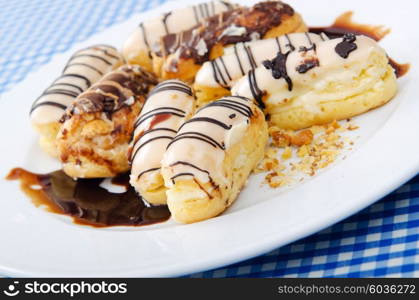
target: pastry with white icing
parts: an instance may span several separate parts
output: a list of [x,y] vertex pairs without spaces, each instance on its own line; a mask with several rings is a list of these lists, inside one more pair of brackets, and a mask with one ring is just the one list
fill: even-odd
[[166,34],[177,33],[191,28],[200,24],[204,20],[219,13],[230,10],[236,6],[227,1],[212,1],[210,2],[202,3],[195,5],[177,9],[140,23],[139,25],[132,33],[126,41],[123,46],[122,52],[125,59],[128,63],[137,64],[149,71],[153,70],[150,52],[160,52],[160,38]]
[[169,80],[161,83],[152,90],[140,114],[135,123],[135,129],[133,137],[130,147],[131,173],[130,178],[130,183],[142,197],[146,201],[154,205],[166,204],[166,190],[163,179],[161,175],[161,160],[165,152],[168,145],[175,136],[180,126],[188,119],[192,116],[195,105],[192,89],[184,83],[178,80]]
[[275,58],[265,62],[260,66],[238,81],[232,89],[232,94],[252,98],[263,108],[272,124],[285,129],[299,129],[318,124],[322,124],[337,120],[349,118],[368,111],[384,104],[391,100],[397,91],[397,85],[395,73],[384,50],[375,41],[367,36],[348,34],[343,37],[318,43],[315,48],[307,51],[279,52]]
[[100,79],[104,75],[122,64],[122,58],[114,47],[106,45],[95,45],[90,47],[77,51],[69,60],[63,70],[62,75],[55,80],[35,101],[32,106],[30,112],[30,119],[33,126],[40,134],[40,144],[43,150],[54,157],[58,156],[56,145],[56,137],[60,127],[59,121],[67,107],[73,102],[76,97]]
[[251,70],[261,65],[263,61],[274,58],[279,51],[285,52],[292,51],[300,51],[300,49],[310,49],[314,44],[329,39],[324,33],[320,35],[304,32],[306,33],[294,33],[283,35],[279,37],[268,39],[235,44],[234,46],[225,48],[224,55],[214,60],[205,62],[196,75],[194,83],[194,90],[196,94],[198,106],[200,106],[210,101],[229,94],[231,86],[239,79],[247,74]]
[[181,223],[191,223],[207,219],[218,215],[231,205],[238,195],[252,170],[263,157],[265,148],[268,138],[267,125],[263,113],[251,100],[241,97],[230,96],[211,103],[198,110],[194,116],[180,127],[176,136],[169,144],[162,160],[162,173],[167,190],[167,203],[173,217],[177,221]]
[[150,73],[141,69],[141,67],[133,65],[125,65],[109,73],[83,93],[78,96],[60,120],[63,124],[57,136],[57,143],[60,159],[63,165],[63,169],[66,174],[74,178],[110,177],[129,170],[128,153],[128,147],[134,128],[135,119],[140,112],[149,89],[153,87],[157,82],[156,78]]
[[154,71],[157,75],[163,78],[179,78],[183,80],[192,82],[197,72],[204,62],[218,57],[224,54],[224,50],[227,46],[242,42],[270,38],[293,32],[303,32],[308,30],[299,14],[294,11],[292,7],[287,4],[280,1],[264,1],[256,4],[251,7],[240,7],[220,14],[204,21],[201,26],[176,34],[167,35],[162,38],[162,55],[153,55]]

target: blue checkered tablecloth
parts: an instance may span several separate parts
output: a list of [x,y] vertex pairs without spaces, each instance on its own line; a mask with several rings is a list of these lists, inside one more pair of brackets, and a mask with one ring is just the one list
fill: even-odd
[[[190,277],[346,277],[384,276],[397,277],[419,277],[419,175],[391,194],[355,215],[314,235],[256,258],[218,269],[190,275]],[[64,52],[74,44],[112,25],[123,21],[131,15],[154,7],[167,0],[0,0],[0,94],[10,89],[27,75],[49,61],[54,54]]]

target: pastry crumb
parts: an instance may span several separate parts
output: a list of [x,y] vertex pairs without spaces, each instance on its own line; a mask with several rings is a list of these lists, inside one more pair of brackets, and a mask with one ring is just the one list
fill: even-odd
[[271,142],[265,153],[265,157],[255,170],[255,173],[268,172],[265,176],[263,183],[273,188],[283,187],[294,182],[303,182],[306,176],[315,176],[319,170],[325,168],[334,163],[342,151],[353,149],[344,146],[353,146],[354,142],[351,138],[341,135],[346,131],[350,131],[358,129],[360,127],[350,123],[342,126],[336,120],[328,124],[319,126],[318,125],[299,131],[284,130],[274,126],[269,128],[269,133],[271,138]]

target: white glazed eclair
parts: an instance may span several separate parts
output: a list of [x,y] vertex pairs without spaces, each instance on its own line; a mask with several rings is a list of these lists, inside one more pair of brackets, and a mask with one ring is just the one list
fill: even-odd
[[95,45],[90,47],[77,51],[69,60],[63,71],[62,75],[55,80],[35,101],[32,106],[30,112],[30,119],[33,126],[40,134],[40,144],[44,151],[53,156],[57,156],[56,141],[56,137],[60,127],[59,121],[65,110],[73,101],[76,97],[87,89],[104,75],[122,64],[122,58],[114,47],[105,45]]
[[264,1],[256,4],[251,7],[240,7],[230,11],[219,14],[204,21],[201,25],[188,31],[180,33],[176,35],[168,35],[162,38],[162,62],[158,62],[158,57],[153,57],[154,67],[154,72],[159,76],[163,78],[178,78],[188,81],[193,81],[196,73],[205,61],[219,57],[224,54],[224,49],[229,46],[241,42],[270,38],[293,32],[303,32],[308,30],[299,14],[295,12],[291,6],[280,1]]
[[152,63],[150,55],[150,51],[158,52],[160,48],[160,38],[167,34],[180,32],[191,28],[198,25],[204,20],[212,16],[231,9],[236,6],[226,1],[213,1],[177,9],[141,23],[139,25],[129,37],[126,41],[123,46],[122,52],[125,59],[128,63],[137,64],[149,71],[152,71]]
[[251,100],[241,97],[234,97],[230,96],[211,103],[197,111],[195,115],[181,126],[176,136],[169,144],[162,161],[162,173],[167,190],[167,203],[172,215],[176,221],[183,223],[191,223],[207,219],[218,215],[231,205],[238,195],[252,170],[262,158],[268,138],[267,126],[263,113]]
[[296,51],[289,53],[279,52],[273,60],[265,62],[260,66],[238,81],[232,90],[232,94],[248,97],[256,100],[264,110],[273,125],[287,129],[299,129],[314,125],[352,117],[384,104],[393,98],[398,89],[394,70],[390,65],[385,51],[373,40],[365,36],[356,36],[352,34],[348,34],[343,37],[318,43],[315,48],[307,51]]
[[63,165],[63,169],[66,174],[74,178],[111,177],[129,169],[128,154],[128,146],[134,130],[134,122],[140,112],[149,89],[158,83],[153,75],[134,65],[125,65],[109,73],[86,91],[78,96],[74,102],[67,110],[62,119],[63,124],[57,136],[57,143],[60,159]]
[[188,119],[191,117],[194,109],[195,103],[191,88],[184,83],[178,80],[169,80],[161,83],[152,90],[140,114],[135,123],[135,129],[130,148],[131,173],[130,178],[130,183],[142,197],[146,201],[154,205],[166,204],[166,190],[163,179],[160,172],[161,166],[161,160],[168,144],[175,136],[179,127]]
[[239,43],[225,49],[224,55],[214,60],[205,62],[195,77],[194,90],[196,94],[198,106],[205,104],[210,101],[229,94],[231,86],[239,79],[247,74],[251,70],[261,65],[263,61],[274,58],[279,51],[285,52],[311,48],[314,44],[328,39],[327,35],[321,34],[308,33],[294,33],[283,35],[279,37],[263,40],[259,40],[243,43]]

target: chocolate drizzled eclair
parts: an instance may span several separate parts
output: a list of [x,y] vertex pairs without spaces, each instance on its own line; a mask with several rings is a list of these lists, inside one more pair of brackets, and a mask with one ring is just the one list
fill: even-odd
[[199,25],[203,20],[219,13],[233,9],[236,5],[232,4],[228,1],[211,1],[174,10],[140,23],[124,44],[122,51],[124,57],[127,62],[133,64],[138,64],[150,72],[152,69],[152,63],[150,53],[151,51],[156,52],[160,52],[160,38],[167,34],[177,33]]
[[87,89],[104,75],[122,64],[122,58],[114,47],[106,45],[95,45],[78,51],[69,59],[62,73],[34,102],[30,111],[30,119],[33,126],[40,134],[40,144],[43,150],[53,156],[58,156],[56,145],[56,137],[61,125],[59,121],[65,110],[74,100],[78,95]]
[[306,31],[307,29],[299,14],[296,13],[291,6],[280,1],[264,1],[256,4],[250,8],[240,7],[217,15],[206,20],[199,26],[177,34],[171,34],[167,35],[162,38],[162,46],[163,52],[160,57],[157,55],[153,55],[155,73],[165,78],[180,78],[184,80],[191,81],[202,64],[206,61],[221,56],[224,52],[224,47],[235,43],[274,37],[293,32],[299,32]]
[[224,211],[237,197],[252,170],[263,157],[265,148],[268,138],[267,126],[263,113],[251,100],[241,97],[234,97],[230,96],[211,103],[198,110],[196,114],[182,125],[174,138],[168,145],[162,161],[162,173],[167,190],[167,203],[174,219],[182,223],[192,223],[213,217]]
[[78,96],[74,102],[67,110],[61,120],[63,124],[57,139],[58,148],[64,171],[70,176],[83,178],[96,177],[109,177],[114,176],[129,169],[128,156],[128,145],[134,129],[134,122],[143,105],[145,97],[151,87],[158,83],[156,78],[151,74],[134,65],[126,65],[106,75],[98,82],[85,92]]

